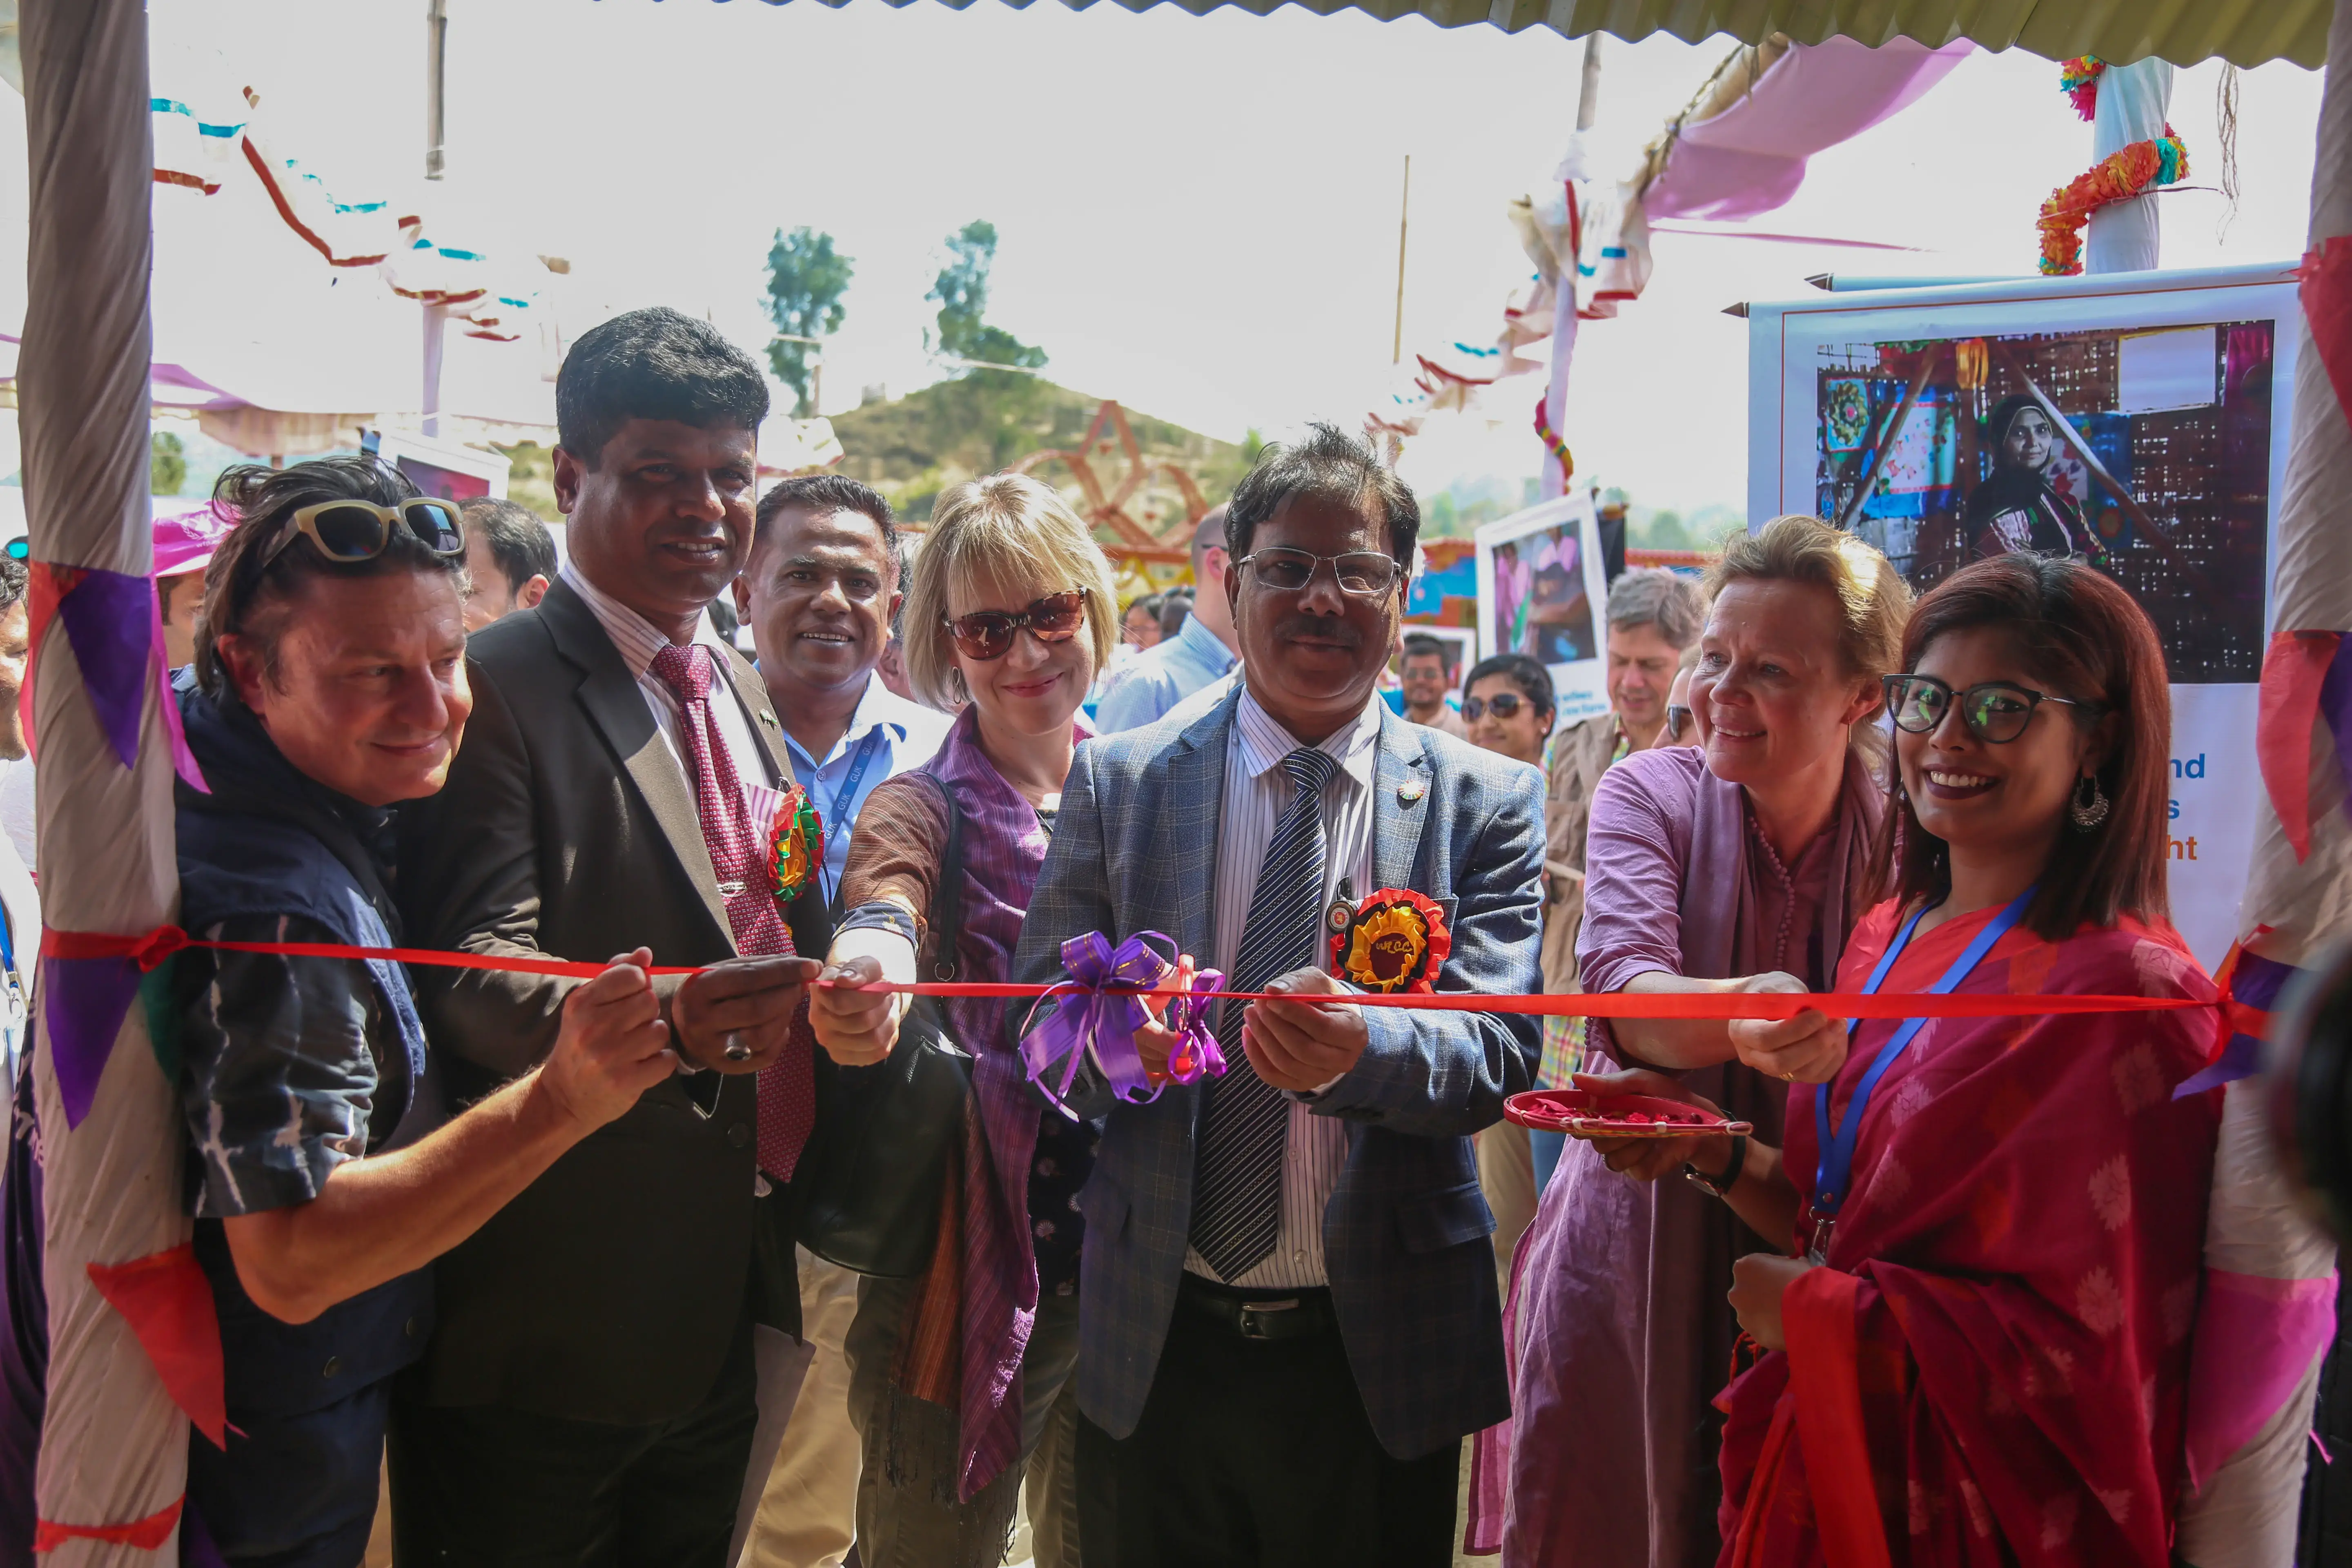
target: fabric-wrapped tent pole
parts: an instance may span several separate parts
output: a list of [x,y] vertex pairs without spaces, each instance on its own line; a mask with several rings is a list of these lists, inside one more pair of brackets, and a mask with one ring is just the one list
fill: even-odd
[[[33,692],[44,902],[51,930],[142,934],[176,916],[172,749],[136,620],[152,618],[148,501],[152,142],[145,14],[140,0],[19,0],[29,162],[28,306],[18,376],[36,614],[70,593],[108,616],[59,616],[42,631]],[[79,987],[121,993],[121,980],[44,962],[34,1070],[42,1140],[51,1360],[37,1496],[49,1568],[175,1562],[189,1427],[131,1322],[100,1293],[90,1268],[171,1258],[186,1241],[175,1097],[151,1048],[143,1013],[135,1007],[78,1060],[58,1056],[58,1006]],[[103,715],[91,698],[100,689],[129,703]],[[136,660],[135,684],[124,684],[124,659]]]
[[[2352,628],[2352,530],[2347,529],[2342,501],[2352,479],[2352,75],[2328,71],[2318,128],[2288,466],[2277,527],[2271,642],[2264,663],[2256,749],[2266,789],[2240,924],[2243,945],[2226,973],[2242,1029],[2256,1033],[2284,983],[2344,931],[2352,909],[2352,826],[2346,765],[2352,763],[2352,653],[2338,657]],[[2200,1568],[2262,1568],[2291,1561],[2296,1549],[2299,1498],[2322,1356],[2335,1331],[2336,1247],[2304,1219],[2274,1167],[2262,1106],[2263,1079],[2242,1077],[2227,1086],[2189,1403],[2191,1498],[2184,1506],[2177,1541],[2182,1560]],[[2330,38],[2331,57],[2352,61],[2352,0],[2337,0]],[[2240,1032],[2211,1077],[2253,1068],[2255,1039]]]

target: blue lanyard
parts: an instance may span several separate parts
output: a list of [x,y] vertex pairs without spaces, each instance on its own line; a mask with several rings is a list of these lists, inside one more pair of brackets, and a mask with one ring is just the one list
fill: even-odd
[[[1883,1047],[1857,1087],[1842,1126],[1832,1134],[1830,1119],[1831,1083],[1815,1087],[1814,1104],[1821,1163],[1811,1206],[1817,1217],[1835,1219],[1851,1183],[1853,1162],[1864,1113],[1876,1084],[1927,1020],[1916,1017],[1905,1020]],[[1995,915],[1927,994],[1949,994],[1965,980],[1992,947],[2017,924],[2038,889],[2030,888]],[[1862,993],[1874,995],[1910,940],[1927,906],[1912,913],[1877,963]],[[1850,1037],[1858,1029],[1860,1019],[1849,1024]]]
[[820,817],[829,839],[834,836],[837,819],[845,802],[854,807],[857,789],[882,740],[882,726],[877,723],[866,736],[852,759],[851,763],[827,805],[820,807]]

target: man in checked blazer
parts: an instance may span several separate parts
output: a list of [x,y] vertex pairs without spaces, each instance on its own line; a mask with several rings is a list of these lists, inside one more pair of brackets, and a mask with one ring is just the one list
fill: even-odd
[[[1079,747],[1015,965],[1023,982],[1060,979],[1063,942],[1098,930],[1113,942],[1156,930],[1236,988],[1292,992],[1299,1000],[1255,1004],[1221,1022],[1228,1073],[1139,1103],[1115,1098],[1089,1061],[1073,1109],[1108,1119],[1095,1173],[1082,1194],[1080,1531],[1089,1565],[1450,1563],[1461,1438],[1508,1413],[1496,1279],[1471,1138],[1532,1081],[1539,1035],[1532,1017],[1352,1006],[1331,969],[1333,927],[1379,889],[1411,889],[1442,910],[1452,951],[1433,977],[1440,992],[1528,993],[1538,990],[1543,792],[1538,773],[1393,716],[1373,689],[1394,638],[1420,520],[1412,493],[1355,440],[1321,426],[1297,447],[1272,451],[1233,496],[1226,530],[1235,567],[1224,583],[1241,641],[1243,680],[1219,703]],[[1148,1067],[1168,1046],[1156,1030],[1143,1042]]]

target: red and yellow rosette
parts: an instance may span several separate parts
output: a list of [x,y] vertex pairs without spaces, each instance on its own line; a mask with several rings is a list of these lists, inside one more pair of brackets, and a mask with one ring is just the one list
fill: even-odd
[[1432,993],[1433,977],[1450,953],[1450,934],[1436,902],[1410,889],[1381,889],[1363,900],[1331,935],[1332,960],[1338,975],[1371,994]]
[[824,858],[823,823],[803,789],[796,783],[785,790],[770,825],[768,859],[774,896],[786,900],[796,899],[816,880],[816,870]]

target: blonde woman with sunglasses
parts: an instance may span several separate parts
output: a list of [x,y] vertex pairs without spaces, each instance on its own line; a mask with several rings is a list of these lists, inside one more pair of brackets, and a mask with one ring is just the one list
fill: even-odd
[[[885,782],[868,797],[844,874],[842,922],[824,985],[811,992],[817,1041],[845,1067],[877,1062],[896,1045],[906,998],[848,988],[876,979],[911,980],[937,961],[938,936],[925,928],[944,858],[950,799],[958,816],[964,885],[955,957],[961,980],[1006,981],[1083,725],[1080,704],[1113,647],[1119,622],[1109,567],[1085,525],[1051,489],[1028,478],[1003,475],[957,487],[941,498],[918,560],[903,613],[908,675],[918,697],[960,716],[938,755],[921,769]],[[1004,1002],[954,998],[945,1008],[952,1035],[975,1058],[962,1162],[951,1166],[953,1225],[924,1279],[866,1280],[849,1341],[852,1415],[864,1438],[857,1527],[860,1558],[870,1564],[993,1564],[999,1559],[1024,1472],[1040,1568],[1077,1568],[1073,1488],[1078,1254],[1083,1224],[1072,1200],[1092,1167],[1097,1128],[1039,1109],[1003,1040]]]

